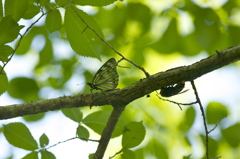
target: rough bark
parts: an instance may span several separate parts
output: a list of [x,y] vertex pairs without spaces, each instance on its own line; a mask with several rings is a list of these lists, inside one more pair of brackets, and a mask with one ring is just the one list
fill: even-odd
[[183,66],[171,69],[164,72],[160,72],[156,74],[150,76],[122,89],[119,89],[91,94],[84,94],[72,96],[65,96],[57,98],[37,101],[32,101],[28,103],[3,106],[0,107],[0,119],[7,119],[16,117],[21,116],[35,114],[40,113],[67,108],[80,107],[88,106],[119,105],[126,105],[131,102],[152,92],[161,88],[161,87],[177,83],[181,81],[190,81],[195,79],[203,75],[229,64],[239,60],[240,58],[240,45],[232,47],[222,51],[217,51],[217,53],[209,57],[187,66]]

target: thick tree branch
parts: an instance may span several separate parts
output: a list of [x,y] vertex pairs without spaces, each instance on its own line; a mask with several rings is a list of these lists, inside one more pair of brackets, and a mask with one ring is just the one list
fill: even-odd
[[191,65],[179,67],[168,70],[164,72],[160,72],[149,77],[141,80],[135,83],[128,87],[119,90],[119,89],[99,93],[89,94],[85,94],[73,96],[67,96],[51,99],[41,101],[37,101],[28,103],[5,106],[0,107],[0,119],[6,119],[20,116],[40,113],[45,112],[52,110],[57,110],[67,108],[90,106],[96,105],[100,106],[105,105],[126,105],[131,102],[152,92],[159,89],[164,86],[166,86],[177,83],[181,81],[191,81],[205,74],[215,70],[229,64],[239,60],[240,58],[240,45],[224,50],[219,52],[207,58],[201,60]]
[[101,138],[99,141],[99,144],[96,152],[93,159],[102,159],[106,150],[108,144],[110,140],[112,133],[113,132],[118,121],[121,115],[124,110],[125,106],[117,105],[118,106],[114,106],[114,108],[112,112],[110,118],[109,116],[108,122],[102,133]]

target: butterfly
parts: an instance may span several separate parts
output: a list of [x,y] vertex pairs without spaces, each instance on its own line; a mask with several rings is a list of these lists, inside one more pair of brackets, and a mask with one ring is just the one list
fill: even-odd
[[172,85],[165,87],[161,88],[161,89],[160,93],[162,97],[169,97],[179,94],[183,93],[189,90],[186,90],[182,91],[185,85],[185,81],[182,81],[174,85]]
[[119,78],[116,68],[118,64],[114,58],[110,58],[107,62],[105,62],[102,66],[96,73],[91,83],[90,82],[86,83],[91,87],[91,91],[90,89],[91,93],[93,89],[102,91],[114,89],[117,87]]

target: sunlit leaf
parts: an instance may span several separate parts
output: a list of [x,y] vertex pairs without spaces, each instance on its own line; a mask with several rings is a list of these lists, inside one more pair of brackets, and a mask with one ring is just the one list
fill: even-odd
[[88,139],[90,135],[88,130],[84,127],[81,125],[79,125],[77,129],[77,133],[78,137]]
[[56,159],[55,155],[51,152],[44,150],[40,152],[41,154],[41,159]]
[[138,159],[145,159],[144,154],[144,148],[139,148],[141,149],[138,149],[134,151],[135,155],[135,158]]
[[[99,59],[100,59],[100,54],[103,43],[96,34],[96,33],[103,38],[103,34],[100,28],[92,17],[88,15],[81,10],[70,6],[66,6],[65,21],[65,27],[67,35],[67,37],[74,51],[80,55],[84,56],[95,57]],[[86,22],[95,32],[88,28],[86,24],[83,22]]]
[[89,157],[88,159],[93,159],[94,155],[94,153],[90,154],[89,154],[88,158]]
[[31,4],[29,4],[27,9],[22,18],[25,19],[30,19],[37,15],[40,11],[40,8],[38,6]]
[[32,151],[38,148],[36,140],[33,137],[31,133],[27,127],[22,123],[10,123],[6,125],[4,125],[4,132],[3,130],[4,135],[9,143],[13,145],[14,146],[27,150],[32,150]]
[[124,131],[122,139],[122,147],[125,148],[130,148],[138,146],[143,140],[145,136],[146,132],[145,128],[142,123],[143,122],[132,122],[128,124],[127,124]]
[[[2,95],[6,90],[7,92],[9,82],[8,81],[7,75],[4,70],[3,71],[0,75],[0,82],[1,80],[0,85],[0,95]],[[0,70],[2,70],[2,68],[0,65]]]
[[115,1],[119,1],[117,0],[102,0],[100,1],[96,0],[98,1],[94,0],[80,0],[82,1],[78,0],[73,0],[73,3],[80,5],[84,5],[95,6],[104,6],[114,3]]
[[46,25],[47,29],[51,32],[57,31],[62,25],[62,21],[60,11],[56,9],[57,10],[51,11],[51,12],[47,14],[46,21]]
[[3,1],[0,1],[0,17],[3,17],[3,3],[2,5]]
[[[213,138],[209,137],[208,140],[208,144],[210,145],[208,151],[209,156],[211,157],[215,157],[221,155],[221,153],[218,154],[218,149],[220,145],[219,146],[218,141],[214,140]],[[201,134],[202,141],[204,144],[205,146],[206,140],[206,136],[202,135]]]
[[[99,111],[92,113],[85,117],[82,122],[84,124],[90,128],[94,131],[99,134],[101,134],[103,130],[106,126],[108,120],[111,112],[109,111]],[[112,135],[112,138],[116,137],[122,134],[124,126],[125,126],[125,122],[123,118],[124,117],[120,117],[120,118],[116,126]]]
[[135,159],[135,153],[131,150],[127,149],[123,149],[121,157],[123,158],[121,159]]
[[42,25],[41,27],[37,26],[39,27],[34,27],[29,31],[27,35],[25,35],[21,42],[21,44],[18,48],[16,52],[17,55],[21,55],[26,54],[29,50],[31,46],[32,42],[34,38],[35,37],[40,34],[44,36],[48,36],[48,32],[49,33],[46,29],[44,25],[44,28]]
[[167,159],[169,158],[166,147],[165,148],[164,144],[159,142],[158,140],[152,139],[148,144],[146,148],[146,150],[147,150],[153,155],[157,157],[155,158],[162,158]]
[[40,113],[36,114],[28,115],[23,116],[23,119],[28,122],[38,121],[38,120],[42,119],[45,115],[45,113]]
[[190,107],[186,110],[185,115],[182,122],[181,121],[180,128],[181,130],[188,131],[191,127],[194,122],[196,114],[195,109],[192,107]]
[[34,152],[32,152],[28,154],[22,158],[20,159],[38,159],[38,152],[32,151]]
[[80,123],[82,120],[83,115],[79,108],[71,108],[67,109],[63,109],[61,110],[64,115],[74,121],[78,123]]
[[0,60],[5,62],[8,61],[9,54],[10,56],[13,52],[13,48],[9,47],[11,46],[5,45],[1,45],[0,48]]
[[55,0],[56,4],[59,6],[63,6],[69,3],[69,0]]
[[229,113],[227,107],[224,105],[220,103],[216,102],[212,102],[208,104],[206,110],[206,116],[208,124],[217,124],[218,122],[219,121],[224,118],[228,116]]
[[11,16],[7,16],[3,18],[2,18],[0,22],[0,45],[2,45],[6,43],[11,42],[15,39],[16,39],[20,31],[20,29],[24,26],[19,26],[12,18]]
[[49,140],[46,134],[44,132],[41,136],[39,142],[40,140],[40,145],[42,148],[48,145],[49,144]]
[[187,156],[183,156],[183,159],[190,159],[191,158],[191,154]]
[[5,3],[5,7],[4,5],[5,11],[6,16],[10,16],[9,15],[13,17],[13,18],[16,22],[20,20],[22,18],[26,11],[28,7],[28,0],[20,0],[22,1],[16,0],[6,0]]
[[53,45],[51,41],[48,39],[46,39],[46,42],[43,49],[40,51],[39,56],[39,61],[38,66],[47,65],[49,64],[53,57],[53,48],[52,44]]
[[45,6],[49,4],[50,2],[50,0],[37,0],[38,2],[38,4],[39,2],[41,6]]
[[237,148],[239,146],[240,140],[240,124],[236,124],[234,125],[229,127],[223,130],[222,131],[223,136],[228,143],[230,145],[234,148]]
[[13,96],[12,97],[21,99],[25,101],[33,101],[39,99],[38,94],[39,88],[35,80],[29,78],[21,77],[17,77],[19,78],[15,78],[10,81],[10,86],[8,90],[9,95]]

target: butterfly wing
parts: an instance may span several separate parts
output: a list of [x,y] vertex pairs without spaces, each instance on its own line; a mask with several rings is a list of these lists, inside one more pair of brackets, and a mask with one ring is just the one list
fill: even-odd
[[119,76],[118,75],[116,68],[117,67],[117,63],[115,59],[113,58],[111,58],[98,70],[93,79],[92,83],[88,83],[88,85],[90,85],[92,89],[106,90],[115,89],[117,87],[118,83]]

